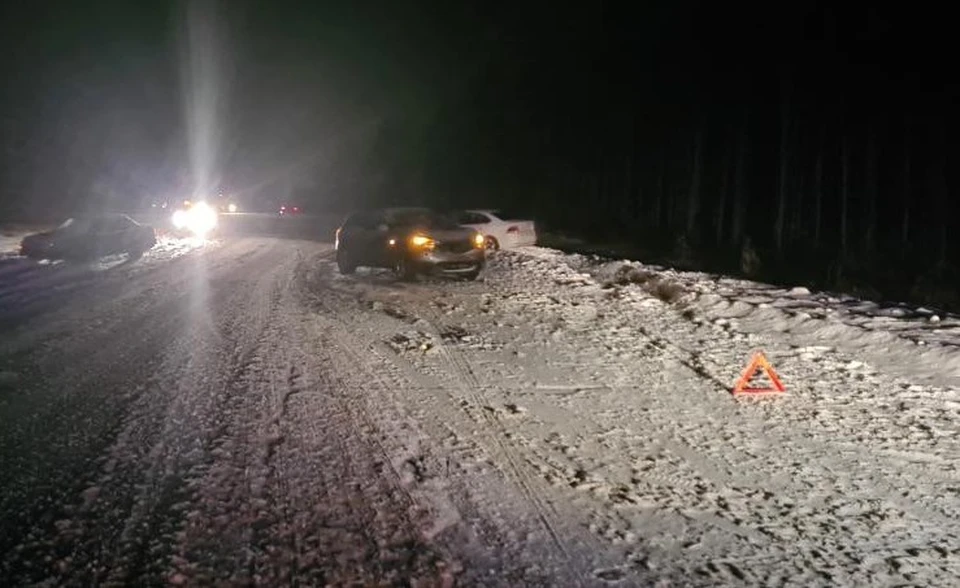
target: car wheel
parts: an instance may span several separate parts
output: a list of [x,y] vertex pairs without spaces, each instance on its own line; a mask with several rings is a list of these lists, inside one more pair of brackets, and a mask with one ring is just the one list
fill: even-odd
[[410,263],[408,259],[404,256],[400,256],[397,260],[394,267],[394,272],[398,278],[404,281],[409,281],[415,278],[416,274],[415,268]]
[[464,274],[463,279],[466,281],[472,281],[476,280],[479,276],[481,272],[481,270],[477,269],[479,270],[468,272],[470,273]]
[[495,238],[491,236],[487,236],[484,241],[484,246],[487,251],[495,251],[499,250],[500,246],[498,242]]
[[340,273],[346,275],[353,274],[356,270],[357,266],[343,250],[339,250],[337,256],[337,265]]

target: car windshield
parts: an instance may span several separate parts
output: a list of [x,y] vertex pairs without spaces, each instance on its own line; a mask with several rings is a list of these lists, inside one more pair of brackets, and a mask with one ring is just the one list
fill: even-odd
[[502,220],[517,220],[526,218],[530,218],[522,212],[510,209],[496,209],[490,211],[493,215]]
[[82,233],[89,232],[91,225],[91,220],[86,218],[67,218],[61,225],[57,227],[57,231],[61,231],[75,233]]
[[390,216],[389,224],[393,226],[406,227],[414,226],[426,229],[443,230],[456,229],[460,226],[447,216],[432,211],[422,210],[399,211]]

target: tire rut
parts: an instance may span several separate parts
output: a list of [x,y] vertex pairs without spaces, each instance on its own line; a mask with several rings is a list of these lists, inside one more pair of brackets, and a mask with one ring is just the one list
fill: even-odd
[[[443,380],[449,380],[451,384],[440,384],[397,356],[383,344],[376,341],[356,342],[346,344],[361,364],[370,362],[360,359],[361,355],[373,353],[377,357],[397,367],[407,380],[406,387],[415,382],[418,387],[443,391],[450,387],[444,394],[458,407],[458,412],[470,418],[470,422],[483,424],[483,451],[493,463],[505,466],[504,472],[531,508],[555,553],[551,558],[567,563],[564,567],[567,573],[574,572],[576,579],[571,581],[580,586],[589,583],[580,573],[580,569],[590,569],[583,562],[570,567],[569,562],[579,559],[566,545],[555,519],[558,515],[537,489],[537,483],[527,472],[525,463],[512,446],[509,433],[498,419],[483,408],[489,405],[482,392],[483,387],[470,368],[455,352],[438,345],[446,370],[438,376]],[[337,317],[349,315],[356,317],[355,300],[348,298],[349,294],[328,286],[328,281],[315,275],[304,277],[311,304],[322,309],[325,316],[337,321]],[[430,325],[438,342],[443,339],[435,316],[432,322],[422,317],[423,312],[388,308],[383,312],[398,321],[409,323],[425,323]],[[341,339],[350,340],[356,338],[357,324],[340,324]],[[464,394],[469,401],[464,403]]]

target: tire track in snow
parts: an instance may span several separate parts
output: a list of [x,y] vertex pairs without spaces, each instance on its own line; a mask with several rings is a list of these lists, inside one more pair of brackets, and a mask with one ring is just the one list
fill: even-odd
[[[101,455],[92,465],[101,464],[92,471],[87,470],[69,485],[77,488],[59,505],[52,505],[58,519],[45,540],[52,546],[53,558],[25,573],[35,578],[61,578],[86,584],[124,577],[132,568],[157,578],[157,564],[165,550],[163,545],[175,528],[178,516],[168,509],[183,495],[183,479],[171,471],[177,459],[174,449],[180,437],[176,429],[183,424],[175,418],[177,397],[188,391],[179,384],[180,373],[189,363],[202,338],[200,329],[186,334],[176,312],[188,305],[189,291],[181,290],[152,304],[125,296],[111,302],[114,311],[127,317],[127,324],[116,323],[122,334],[118,339],[109,328],[102,333],[105,339],[91,350],[88,345],[78,349],[70,339],[55,339],[67,352],[59,359],[72,369],[91,370],[91,360],[101,355],[112,358],[111,367],[129,363],[134,369],[115,369],[97,381],[97,396],[105,396],[107,406],[118,413],[126,412],[119,425],[109,428],[102,449],[91,446],[82,449]],[[109,394],[120,392],[131,382],[146,382],[133,390],[131,403],[125,398],[110,399]],[[87,410],[79,406],[68,415],[83,422],[81,428],[95,430],[96,423],[82,419]],[[223,269],[222,260],[214,256],[209,276],[214,280]],[[85,389],[82,378],[63,388],[81,396]],[[78,351],[87,362],[70,359]],[[22,551],[16,557],[21,562],[29,556]],[[144,291],[141,284],[135,284],[134,291]],[[174,267],[167,267],[165,273],[175,273]],[[232,299],[210,298],[221,303]],[[162,272],[151,279],[164,279]],[[157,355],[168,345],[172,349]]]
[[[553,518],[555,513],[535,487],[511,448],[507,447],[509,434],[489,413],[486,402],[472,390],[481,388],[474,376],[472,386],[464,381],[465,373],[459,370],[456,364],[449,363],[446,370],[439,374],[442,378],[453,379],[454,388],[467,392],[472,404],[480,410],[471,410],[469,404],[462,403],[462,396],[445,392],[445,396],[458,404],[460,414],[470,417],[470,422],[483,425],[482,440],[483,452],[491,458],[494,465],[506,465],[509,476],[521,492],[525,501],[533,508],[539,523],[547,534],[553,547],[560,555],[560,561],[579,561],[564,544]],[[377,341],[363,343],[357,341],[347,346],[354,348],[352,352],[360,365],[367,363],[359,356],[372,354],[397,367],[407,381],[401,386],[409,390],[411,381],[422,389],[444,390],[446,386],[438,383]],[[362,302],[358,305],[336,286],[332,286],[323,279],[314,279],[311,288],[323,294],[314,296],[314,303],[326,309],[331,318],[346,316],[352,314],[356,317],[356,308],[363,308]],[[396,309],[384,308],[384,315],[402,323],[425,322],[422,318]],[[590,569],[582,564],[566,567],[567,573],[574,571],[577,585],[583,585],[587,583],[580,573],[580,569]],[[351,332],[343,332],[337,337],[348,341],[355,338],[358,325],[355,318],[343,327],[352,327]],[[501,533],[509,524],[504,520],[497,532]],[[462,419],[448,412],[453,422]],[[440,407],[434,403],[431,409],[435,411]],[[338,306],[331,306],[333,300],[338,300]],[[354,312],[344,309],[355,306]],[[436,437],[441,438],[444,433],[438,432]],[[470,508],[460,502],[460,508]],[[381,336],[390,331],[384,329]],[[427,424],[421,419],[421,424]]]
[[[510,435],[501,422],[485,409],[492,404],[485,398],[482,385],[469,365],[455,350],[451,351],[441,337],[444,327],[437,316],[433,315],[428,322],[432,327],[442,357],[460,382],[461,387],[472,399],[479,408],[486,424],[493,432],[492,436],[519,486],[536,510],[541,521],[554,543],[565,558],[572,559],[572,554],[559,535],[557,523],[553,519],[557,516],[556,512],[538,491],[534,483],[520,464],[509,443],[503,439],[509,439]],[[574,568],[579,571],[580,566]]]

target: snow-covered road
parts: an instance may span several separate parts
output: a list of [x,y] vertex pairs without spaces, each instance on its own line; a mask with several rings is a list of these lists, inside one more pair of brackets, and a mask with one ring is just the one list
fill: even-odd
[[[267,239],[240,239],[198,246],[172,242],[134,263],[106,262],[86,268],[0,264],[0,578],[3,584],[244,584],[472,586],[737,585],[953,585],[960,582],[960,395],[955,386],[952,317],[907,329],[910,316],[862,339],[864,316],[813,295],[578,257],[538,248],[496,253],[484,281],[398,283],[386,272],[361,270],[354,277],[339,276],[327,244]],[[728,390],[755,349],[764,349],[788,387],[786,396],[736,400]],[[911,333],[940,329],[921,346]]]

